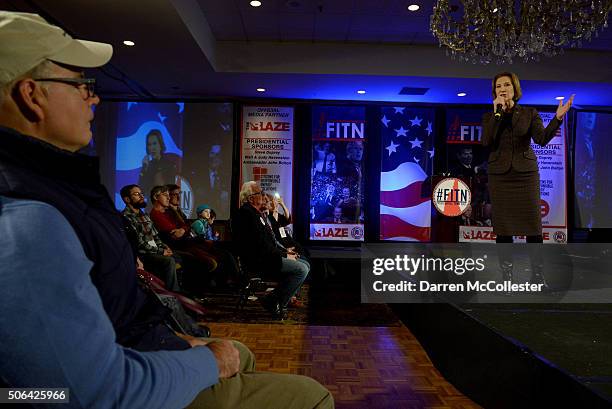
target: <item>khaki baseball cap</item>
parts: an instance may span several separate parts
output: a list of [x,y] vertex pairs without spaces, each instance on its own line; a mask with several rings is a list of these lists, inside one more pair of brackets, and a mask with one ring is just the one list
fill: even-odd
[[16,12],[0,11],[0,83],[7,83],[22,75],[46,60],[83,68],[90,68],[102,66],[110,60],[113,50],[110,44],[74,39],[59,27],[50,24],[36,14]]

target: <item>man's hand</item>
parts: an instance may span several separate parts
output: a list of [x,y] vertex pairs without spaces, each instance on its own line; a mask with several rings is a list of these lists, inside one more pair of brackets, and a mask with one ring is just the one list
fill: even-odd
[[172,250],[170,248],[166,247],[163,252],[163,256],[172,256],[173,254]]
[[288,253],[287,254],[286,258],[292,260],[297,260],[298,256],[294,254]]
[[180,338],[188,342],[189,343],[191,347],[200,346],[207,346],[209,343],[209,341],[186,334],[178,332],[174,333]]
[[240,361],[239,351],[235,347],[231,341],[225,340],[210,342],[207,346],[213,353],[217,361],[219,372],[219,378],[228,378],[234,375],[239,371]]
[[171,236],[177,239],[183,237],[185,233],[185,229],[181,228],[177,229],[175,229],[170,232]]
[[144,266],[141,260],[137,257],[136,261],[137,267],[137,269],[142,270],[144,270]]

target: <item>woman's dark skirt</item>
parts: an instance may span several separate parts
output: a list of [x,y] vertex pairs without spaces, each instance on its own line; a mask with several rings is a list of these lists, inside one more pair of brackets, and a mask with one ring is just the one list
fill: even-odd
[[510,236],[527,235],[542,235],[540,196],[540,179],[538,171],[524,172],[518,172],[512,168],[508,172],[501,174],[488,174],[490,195],[492,206],[492,222],[494,232],[498,235]]

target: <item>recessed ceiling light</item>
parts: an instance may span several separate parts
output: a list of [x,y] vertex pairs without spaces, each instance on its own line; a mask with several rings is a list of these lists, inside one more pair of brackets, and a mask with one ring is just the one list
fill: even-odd
[[136,44],[133,41],[129,40],[124,40],[123,43],[124,45],[129,46],[133,46]]
[[364,94],[367,92],[364,90],[358,90],[357,93],[360,94]]
[[566,97],[562,96],[558,96],[554,98],[557,100],[562,100]]
[[462,97],[466,96],[468,94],[464,92],[461,92],[457,94],[457,96]]
[[264,92],[267,90],[264,88],[257,88],[256,91],[260,92]]
[[413,12],[419,10],[420,8],[420,6],[416,4],[412,4],[408,6],[408,10]]
[[261,6],[262,2],[258,0],[253,0],[249,2],[252,7],[257,7]]

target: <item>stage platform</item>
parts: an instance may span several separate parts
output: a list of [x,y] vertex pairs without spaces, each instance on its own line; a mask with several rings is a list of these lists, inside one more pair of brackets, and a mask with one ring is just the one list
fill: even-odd
[[[470,399],[486,408],[530,408],[557,407],[612,408],[612,304],[389,304],[392,310],[417,338],[441,374]],[[337,283],[339,278],[347,283],[346,289],[353,292],[360,275],[360,248],[317,248],[312,251],[314,265],[325,265],[324,273],[315,287],[324,286],[327,279]]]

